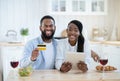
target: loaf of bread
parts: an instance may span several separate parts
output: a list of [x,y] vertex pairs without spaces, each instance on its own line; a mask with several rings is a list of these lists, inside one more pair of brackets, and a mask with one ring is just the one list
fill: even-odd
[[[118,69],[113,66],[107,65],[109,66],[105,66],[104,69],[104,71],[111,71],[116,70]],[[99,65],[97,67],[96,65],[96,70],[99,71],[103,71],[103,66]]]

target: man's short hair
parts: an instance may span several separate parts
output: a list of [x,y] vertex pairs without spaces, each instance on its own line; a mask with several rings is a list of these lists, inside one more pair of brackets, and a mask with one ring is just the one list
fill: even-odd
[[53,17],[49,15],[45,15],[45,16],[41,18],[40,22],[41,26],[43,21],[45,19],[52,19],[55,25],[55,21]]

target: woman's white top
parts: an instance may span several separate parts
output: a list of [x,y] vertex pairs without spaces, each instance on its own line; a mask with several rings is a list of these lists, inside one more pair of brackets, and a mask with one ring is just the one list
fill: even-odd
[[[76,52],[77,48],[77,42],[75,46],[71,46],[68,41],[68,38],[64,39],[59,40],[57,47],[57,51],[56,60],[56,64],[55,62],[56,69],[58,69],[59,70],[62,64],[65,60],[65,55],[68,51],[75,52]],[[85,41],[84,43],[84,47],[85,61],[86,65],[87,63],[88,69],[90,67],[91,55],[91,51],[89,43],[86,39]],[[75,60],[73,59],[75,58],[71,59],[71,60]]]

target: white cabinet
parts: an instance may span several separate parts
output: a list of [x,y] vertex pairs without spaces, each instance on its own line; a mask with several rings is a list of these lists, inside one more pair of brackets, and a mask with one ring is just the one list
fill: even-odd
[[108,65],[110,65],[114,66],[118,68],[119,71],[120,69],[120,62],[119,64],[120,56],[120,46],[108,45],[104,45],[103,47],[105,55],[106,54],[108,54]]
[[64,14],[67,15],[65,14],[72,15],[77,15],[75,14],[82,15],[103,15],[107,13],[107,0],[48,0],[50,1],[49,4],[49,10],[48,11],[52,14]]
[[96,52],[98,55],[100,52],[101,44],[97,43],[99,44],[91,44],[91,49],[95,51],[93,52]]
[[2,81],[2,75],[3,71],[2,64],[2,60],[1,53],[1,49],[0,52],[0,81]]
[[[119,70],[120,70],[120,62],[119,64],[120,56],[120,46],[111,45],[101,44],[92,44],[91,47],[95,52],[99,54],[102,53],[107,54],[108,58],[108,64],[106,65],[111,65],[115,67]],[[92,61],[92,68],[96,68],[94,67],[100,63],[94,63],[96,62]],[[102,51],[99,50],[103,49],[102,50]]]
[[15,57],[19,59],[17,60],[20,60],[23,54],[22,51],[23,53],[23,46],[1,46],[1,53],[3,68],[3,77],[4,81],[5,81],[7,77],[10,70],[12,69],[10,65],[10,60]]

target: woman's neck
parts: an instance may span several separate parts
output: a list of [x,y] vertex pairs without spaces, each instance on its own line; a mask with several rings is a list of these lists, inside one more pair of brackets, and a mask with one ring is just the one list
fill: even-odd
[[69,42],[71,46],[75,46],[76,45],[76,41],[69,41]]

